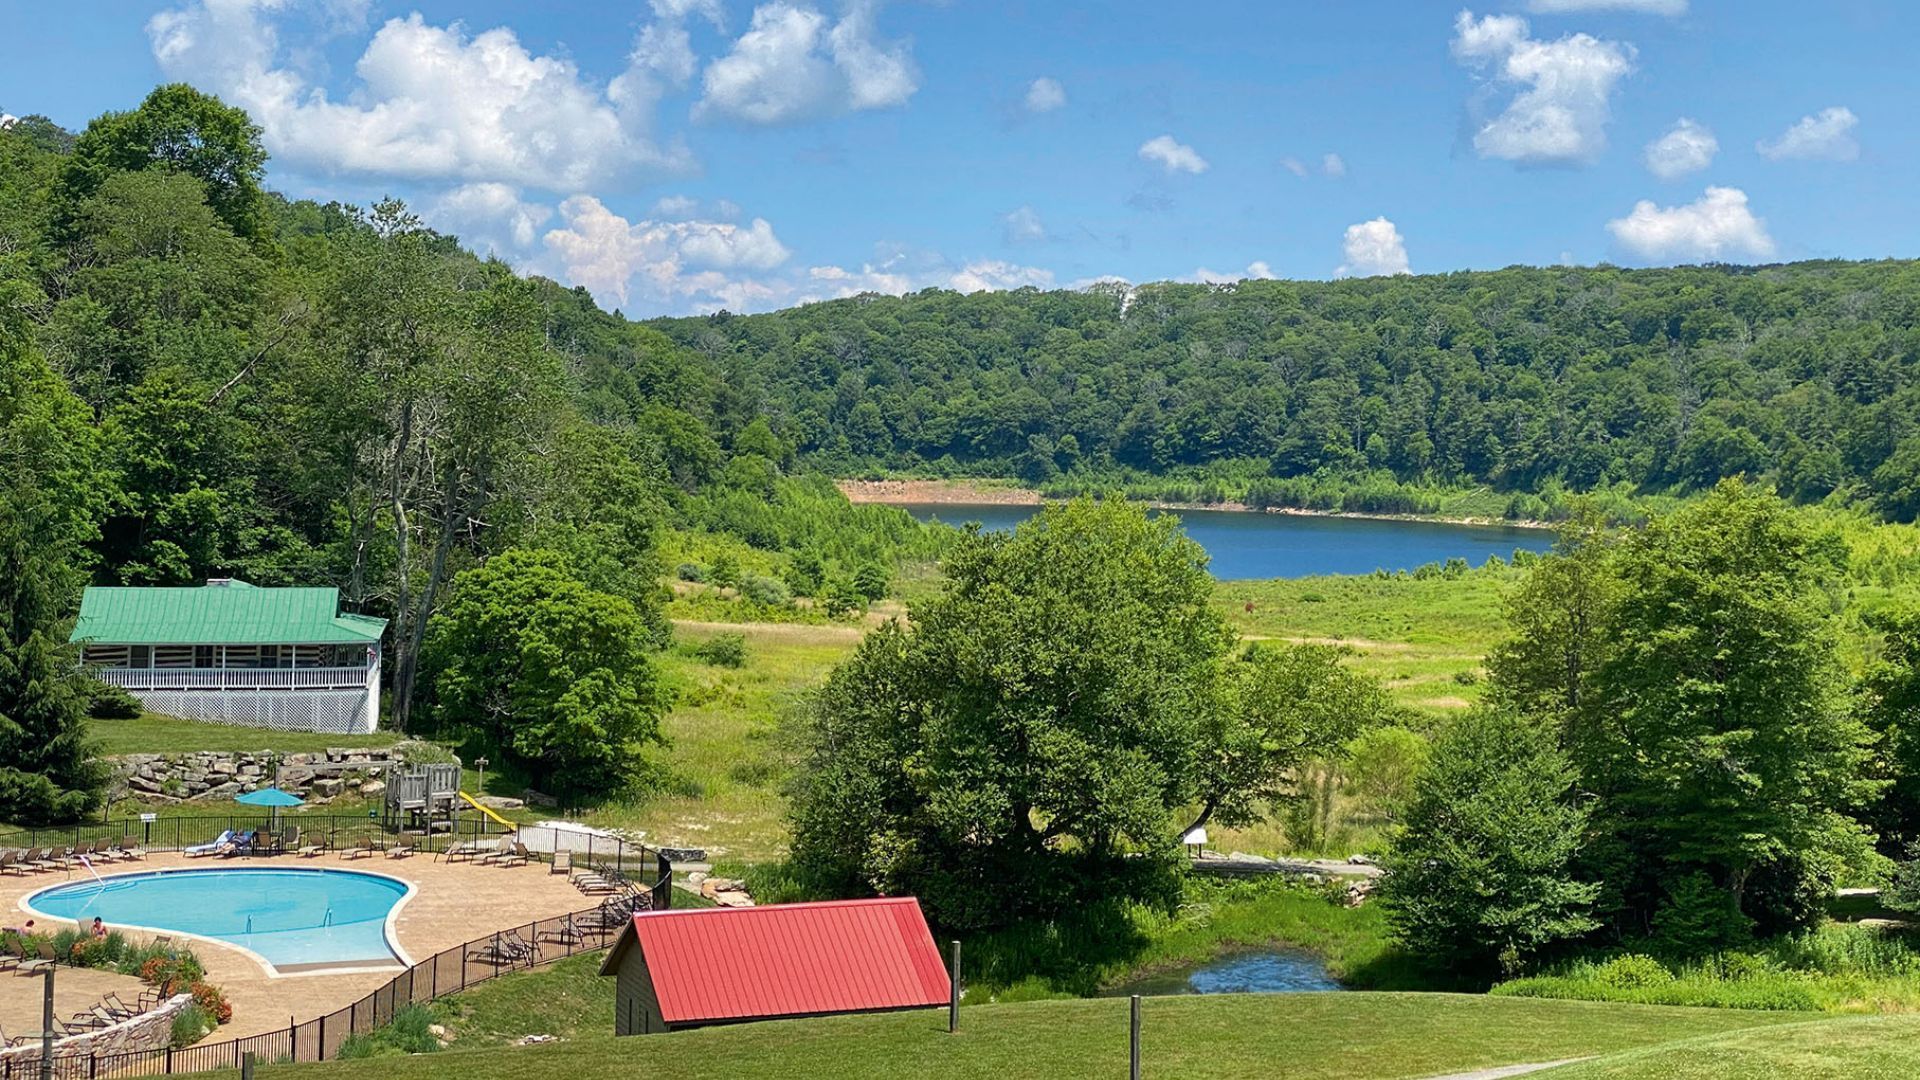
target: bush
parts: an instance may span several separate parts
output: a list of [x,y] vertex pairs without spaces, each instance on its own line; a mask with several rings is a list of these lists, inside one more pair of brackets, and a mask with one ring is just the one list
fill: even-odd
[[441,1049],[440,1042],[430,1029],[435,1021],[433,1012],[423,1005],[411,1004],[400,1008],[389,1023],[365,1035],[354,1035],[343,1041],[336,1056],[340,1060],[360,1059],[407,1054],[431,1053]]
[[189,991],[193,997],[194,1005],[217,1025],[229,1022],[232,1016],[232,1006],[221,990],[214,985],[201,981],[192,984]]
[[1598,967],[1593,974],[1595,980],[1605,986],[1618,989],[1637,989],[1667,985],[1674,981],[1674,975],[1655,958],[1637,954],[1628,954],[1613,959]]
[[1903,859],[1895,864],[1891,880],[1882,897],[1885,906],[1894,910],[1911,913],[1920,912],[1920,841],[1913,841],[1906,846]]
[[779,606],[787,604],[790,599],[790,594],[786,586],[778,579],[756,574],[746,574],[742,580],[740,588],[743,596],[749,601],[766,606]]
[[140,701],[123,688],[96,680],[90,680],[88,714],[92,719],[127,720],[140,718],[144,711]]
[[692,562],[682,562],[675,568],[675,573],[678,580],[694,583],[704,583],[707,578],[707,570],[700,565]]
[[723,553],[713,560],[709,572],[709,579],[714,585],[724,588],[736,587],[740,580],[740,571],[738,560],[730,553]]
[[1695,871],[1678,876],[1669,886],[1666,900],[1654,915],[1652,922],[1652,938],[1664,952],[1679,956],[1699,956],[1720,951],[1751,940],[1753,922],[1740,910],[1730,891],[1715,885],[1706,872]]
[[745,635],[737,632],[718,633],[695,646],[693,652],[696,657],[711,665],[732,668],[744,667],[746,658]]
[[170,1031],[170,1043],[174,1049],[183,1049],[196,1043],[212,1030],[213,1026],[205,1013],[197,1004],[187,1006],[174,1016]]

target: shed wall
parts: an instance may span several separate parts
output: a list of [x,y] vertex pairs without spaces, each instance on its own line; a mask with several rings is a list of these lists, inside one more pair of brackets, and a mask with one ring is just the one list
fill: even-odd
[[616,977],[616,1036],[656,1033],[668,1030],[647,968],[643,949],[636,942],[626,950]]

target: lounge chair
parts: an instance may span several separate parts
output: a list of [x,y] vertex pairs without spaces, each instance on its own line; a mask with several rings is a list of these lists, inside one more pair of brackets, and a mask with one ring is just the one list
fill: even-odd
[[19,857],[14,851],[0,852],[0,874],[11,873],[17,875],[24,876],[25,871],[18,861]]
[[526,865],[533,857],[524,844],[517,842],[506,847],[502,854],[493,862],[494,866],[509,867]]
[[572,874],[572,852],[568,850],[561,850],[557,847],[550,862],[549,869],[549,874]]
[[411,856],[415,852],[414,840],[403,838],[387,850],[387,856],[391,859],[399,859]]
[[559,926],[541,931],[537,936],[537,940],[567,946],[578,946],[584,943],[585,937],[575,924],[571,916],[562,916]]
[[512,854],[512,841],[510,837],[500,837],[494,844],[492,848],[486,849],[484,853],[475,858],[474,862],[481,865],[489,865],[507,857]]
[[304,858],[316,857],[324,853],[327,849],[327,842],[323,840],[319,842],[305,844],[297,847],[297,856]]
[[477,948],[468,951],[466,959],[496,966],[511,966],[524,963],[531,967],[537,959],[537,949],[512,931],[495,935]]
[[102,1000],[102,1006],[112,1013],[124,1019],[137,1016],[146,1011],[136,1005],[130,1005],[121,1000],[116,993],[109,991]]
[[43,848],[27,849],[19,862],[23,867],[36,873],[46,872],[52,870],[54,866],[50,859],[51,849]]
[[24,949],[24,945],[16,944],[16,952],[0,952],[0,972],[13,971],[21,963],[27,959]]
[[24,959],[15,969],[16,976],[24,976],[38,973],[44,969],[51,967],[56,963],[56,957],[50,942],[42,939],[38,944],[38,958]]
[[189,846],[182,849],[183,857],[194,858],[208,856],[220,853],[222,849],[232,845],[236,834],[230,829],[224,831],[213,841],[203,844]]
[[363,857],[371,857],[380,850],[377,841],[371,837],[364,837],[348,848],[342,850],[341,857],[345,859],[355,859]]

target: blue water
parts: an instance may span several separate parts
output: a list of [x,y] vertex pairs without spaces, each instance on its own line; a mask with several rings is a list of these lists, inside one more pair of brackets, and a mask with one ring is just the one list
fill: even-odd
[[[1224,580],[1290,578],[1326,574],[1368,574],[1377,569],[1408,570],[1458,557],[1478,566],[1494,555],[1509,559],[1515,550],[1543,551],[1552,545],[1553,534],[1546,530],[1496,526],[1469,526],[1431,522],[1202,510],[1175,511],[1187,533],[1210,553],[1213,576]],[[1037,507],[970,504],[900,504],[920,521],[937,520],[958,525],[976,521],[989,530],[1010,529],[1036,512]]]
[[199,935],[237,944],[258,954],[277,967],[306,964],[392,964],[398,961],[385,935],[385,917],[407,892],[405,883],[375,875],[340,870],[223,868],[148,872],[69,882],[31,895],[27,903],[42,915],[88,924],[98,915],[109,927],[129,926]]
[[1109,992],[1115,995],[1139,994],[1148,995],[1333,991],[1342,990],[1341,985],[1328,974],[1323,963],[1311,953],[1292,949],[1263,949],[1230,954],[1193,967],[1159,974],[1126,984]]

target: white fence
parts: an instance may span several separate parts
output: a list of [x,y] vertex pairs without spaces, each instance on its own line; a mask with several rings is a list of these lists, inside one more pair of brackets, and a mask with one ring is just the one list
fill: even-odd
[[336,734],[367,734],[375,729],[374,700],[367,687],[349,690],[136,690],[130,691],[152,712],[195,720],[278,730]]

